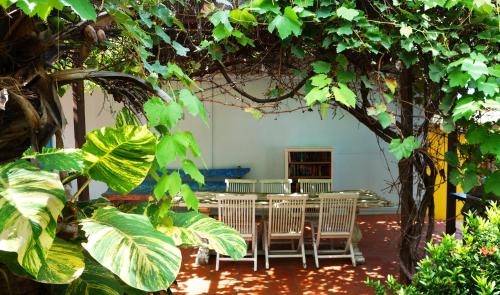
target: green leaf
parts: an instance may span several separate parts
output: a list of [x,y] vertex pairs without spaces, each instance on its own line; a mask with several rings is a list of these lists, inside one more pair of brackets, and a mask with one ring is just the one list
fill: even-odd
[[58,174],[40,170],[24,160],[14,161],[0,166],[0,250],[18,253],[18,262],[32,277],[37,277],[39,272],[46,260],[55,236],[57,219],[66,201],[64,189]]
[[178,194],[181,190],[182,180],[180,175],[179,172],[175,171],[176,172],[173,172],[169,175],[168,176],[166,184],[167,191],[169,192],[170,196],[174,196]]
[[182,108],[177,102],[173,101],[167,104],[159,97],[154,96],[150,99],[144,104],[144,111],[145,111],[149,126],[154,127],[161,125],[165,125],[169,128],[173,128],[182,117],[183,116],[183,112]]
[[248,7],[253,10],[257,10],[259,13],[272,12],[275,14],[279,14],[280,12],[280,8],[277,2],[273,0],[254,0],[248,4]]
[[395,123],[395,118],[393,114],[391,113],[385,112],[383,112],[377,115],[377,119],[381,125],[384,129]]
[[330,105],[327,103],[321,103],[320,106],[320,115],[322,119],[327,117],[326,116],[328,113],[328,109],[329,111]]
[[445,70],[445,66],[442,64],[438,62],[435,62],[429,65],[429,78],[434,82],[439,83],[439,82],[442,78],[444,76]]
[[247,246],[244,240],[236,230],[219,221],[197,212],[190,212],[182,213],[170,212],[174,225],[172,228],[167,228],[165,232],[171,235],[177,245],[196,247],[201,246],[207,246],[220,254],[230,256],[234,259],[240,259],[246,255]]
[[490,77],[485,81],[477,81],[479,82],[477,85],[478,90],[482,91],[486,96],[495,96],[499,91],[499,84],[495,78],[491,77]]
[[461,183],[462,190],[465,192],[469,192],[471,189],[480,184],[479,181],[478,176],[476,173],[472,172],[468,172],[466,173],[465,173],[464,177]]
[[321,88],[329,85],[332,83],[332,79],[327,76],[324,74],[319,74],[312,77],[311,78],[311,84],[314,86]]
[[191,146],[191,140],[188,134],[184,132],[178,131],[171,135],[169,134],[164,135],[161,139],[157,146],[156,151],[156,157],[158,164],[162,167],[166,167],[169,163],[173,161],[178,157],[185,157],[186,155],[187,148]]
[[107,127],[87,133],[87,141],[81,149],[84,153],[85,169],[85,173],[93,179],[104,182],[112,189],[121,193],[128,193],[142,182],[147,174],[153,162],[156,144],[156,138],[146,126],[132,126],[128,125],[116,129]]
[[166,44],[171,44],[172,42],[172,41],[169,35],[165,33],[165,32],[161,26],[156,25],[155,27],[155,31],[156,35],[160,37]]
[[198,200],[195,194],[187,184],[182,184],[181,189],[181,194],[187,208],[190,209],[198,210],[199,204]]
[[43,283],[56,284],[66,284],[72,282],[80,276],[84,270],[85,266],[81,247],[58,238],[56,238],[49,251],[45,262],[40,269],[36,280]]
[[118,113],[115,120],[115,127],[120,128],[118,127],[122,127],[126,125],[132,125],[137,126],[141,125],[138,118],[135,115],[129,108],[125,107],[123,107]]
[[43,147],[41,152],[35,152],[30,148],[23,153],[22,159],[31,160],[35,160],[39,164],[41,169],[48,171],[59,171],[78,172],[82,172],[84,168],[83,157],[83,152],[79,149],[65,149],[49,148]]
[[484,188],[486,193],[492,193],[496,195],[496,196],[500,196],[500,170],[498,170],[493,173],[487,176],[484,182]]
[[68,285],[63,295],[89,294],[90,295],[121,295],[124,293],[124,289],[120,280],[116,278],[114,274],[94,260],[94,259],[85,255],[85,268],[81,276]]
[[480,107],[478,103],[475,101],[473,97],[467,96],[469,97],[463,97],[458,100],[455,107],[452,112],[452,117],[454,122],[462,118],[464,118],[468,120],[478,111]]
[[327,74],[330,72],[331,68],[331,64],[327,62],[323,61],[316,61],[311,64],[312,68],[313,66],[313,71],[318,74]]
[[328,87],[321,88],[317,87],[313,87],[307,94],[304,98],[306,100],[306,104],[309,106],[313,105],[316,102],[324,103],[330,99],[331,95]]
[[233,28],[229,20],[229,14],[230,12],[226,10],[220,10],[212,14],[209,18],[210,21],[214,26],[215,27],[221,24],[224,26],[227,31],[232,32]]
[[69,6],[79,15],[82,20],[90,20],[95,21],[97,17],[96,12],[92,4],[87,0],[62,0],[62,1],[65,5]]
[[338,87],[332,87],[335,100],[349,107],[354,107],[356,104],[356,94],[351,90],[343,83],[338,83]]
[[445,154],[445,158],[448,164],[452,167],[458,167],[460,163],[459,159],[457,154],[452,152],[446,152]]
[[359,15],[359,11],[355,9],[347,8],[343,6],[342,6],[336,10],[337,16],[338,16],[345,19],[349,21],[352,21],[355,17]]
[[230,36],[231,36],[231,32],[227,30],[225,26],[223,24],[219,24],[214,29],[213,28],[212,35],[216,41],[220,41]]
[[81,221],[82,228],[87,238],[87,242],[81,244],[95,260],[115,274],[125,283],[135,288],[150,292],[166,290],[175,279],[180,269],[181,254],[171,238],[157,231],[152,225],[147,217],[142,215],[122,213],[112,206],[96,209],[92,217]]
[[203,184],[204,182],[204,177],[192,161],[188,159],[185,159],[183,162],[183,171],[190,175],[192,179],[193,179],[200,184]]
[[401,139],[393,139],[390,144],[389,147],[389,151],[394,154],[396,158],[398,161],[404,158],[406,158],[410,157],[414,150],[420,147],[421,143],[420,141],[415,139],[414,136],[410,136],[401,141]]
[[230,11],[229,16],[231,20],[232,21],[237,23],[241,25],[245,28],[247,28],[250,26],[256,25],[257,21],[254,15],[249,12],[249,8],[246,8],[242,9],[234,9]]
[[185,47],[176,41],[174,39],[171,44],[175,51],[176,51],[177,55],[185,57],[187,56],[187,52],[191,51],[190,50],[190,49]]
[[14,3],[26,14],[31,17],[38,15],[42,20],[46,20],[49,14],[54,8],[59,10],[63,10],[63,3],[59,0],[55,0],[50,2],[48,1],[37,1],[33,0],[15,1],[11,0],[3,4],[4,8],[11,4]]
[[458,69],[454,70],[448,74],[449,82],[449,86],[452,87],[457,87],[457,86],[461,87],[465,87],[470,78],[468,74],[463,72]]
[[206,114],[205,108],[203,104],[198,98],[197,96],[193,95],[190,91],[186,89],[182,89],[179,94],[179,99],[188,110],[191,115],[196,116],[199,114],[205,124],[208,124]]
[[475,80],[479,79],[482,75],[487,75],[488,73],[488,69],[485,63],[481,61],[477,60],[474,61],[470,58],[466,58],[463,62],[461,68],[462,71],[466,72]]
[[268,30],[272,33],[277,28],[279,36],[282,40],[290,36],[293,32],[293,34],[298,37],[301,33],[302,29],[301,31],[302,21],[298,17],[292,7],[287,6],[284,11],[284,15],[277,15],[269,25]]

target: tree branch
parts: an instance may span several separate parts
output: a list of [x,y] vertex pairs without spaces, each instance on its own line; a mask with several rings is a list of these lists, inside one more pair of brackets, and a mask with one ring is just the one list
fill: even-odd
[[302,80],[289,92],[283,95],[273,98],[268,99],[264,99],[258,98],[250,94],[237,86],[235,82],[230,78],[223,64],[219,63],[220,72],[224,77],[231,87],[234,90],[246,98],[254,102],[258,103],[262,103],[277,102],[285,100],[292,97],[294,95],[305,85],[307,81],[312,75],[310,72],[307,76]]
[[159,88],[153,88],[149,83],[142,79],[131,75],[117,72],[107,71],[101,71],[93,69],[75,69],[73,70],[69,70],[61,71],[54,73],[50,75],[59,85],[63,85],[71,83],[75,81],[82,80],[96,80],[101,79],[116,80],[120,80],[130,82],[147,91],[154,93],[164,100],[164,101],[169,102],[173,100],[168,94]]

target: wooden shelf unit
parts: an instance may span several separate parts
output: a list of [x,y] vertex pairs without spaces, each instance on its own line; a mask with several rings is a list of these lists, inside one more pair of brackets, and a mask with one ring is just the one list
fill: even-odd
[[285,148],[285,178],[292,179],[292,192],[298,192],[299,190],[298,179],[332,179],[333,173],[333,148]]

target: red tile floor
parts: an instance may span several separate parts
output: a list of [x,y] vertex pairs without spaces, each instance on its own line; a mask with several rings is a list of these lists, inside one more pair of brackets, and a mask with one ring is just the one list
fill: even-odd
[[[215,272],[215,259],[211,256],[209,265],[195,265],[196,250],[183,250],[183,263],[176,285],[171,286],[174,294],[318,294],[374,294],[373,290],[367,287],[364,282],[367,277],[382,279],[389,274],[397,275],[398,271],[397,252],[399,232],[398,215],[365,215],[357,218],[364,237],[360,242],[359,246],[365,257],[367,263],[353,267],[348,259],[326,259],[320,260],[320,268],[316,269],[312,255],[307,258],[308,269],[303,269],[300,258],[270,259],[270,268],[266,271],[264,261],[264,256],[259,256],[258,270],[253,272],[253,262],[232,262],[223,261],[219,272]],[[444,222],[438,222],[435,232],[440,234],[444,229]]]

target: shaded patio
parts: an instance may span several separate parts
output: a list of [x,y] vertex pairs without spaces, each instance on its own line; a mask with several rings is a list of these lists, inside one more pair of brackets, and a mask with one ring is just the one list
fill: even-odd
[[[172,289],[175,294],[236,294],[240,293],[249,294],[374,294],[373,290],[365,285],[366,277],[382,279],[389,274],[397,275],[399,271],[398,261],[399,215],[391,214],[385,215],[359,215],[357,219],[363,234],[363,238],[360,242],[359,246],[366,258],[366,263],[356,267],[352,266],[349,259],[325,259],[320,261],[320,269],[315,269],[313,257],[308,254],[307,261],[308,265],[307,269],[303,269],[300,259],[272,259],[270,263],[270,269],[265,269],[263,256],[259,256],[258,270],[254,273],[251,262],[222,262],[220,272],[215,271],[215,259],[211,256],[209,264],[199,266],[195,264],[196,250],[183,250],[183,262],[180,273],[177,279],[177,285],[173,285]],[[445,222],[437,222],[435,230],[437,239],[440,233],[444,232]]]

